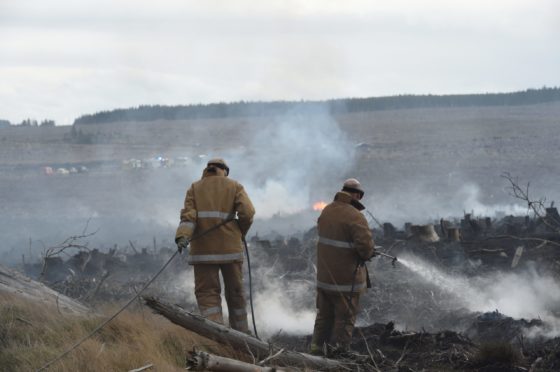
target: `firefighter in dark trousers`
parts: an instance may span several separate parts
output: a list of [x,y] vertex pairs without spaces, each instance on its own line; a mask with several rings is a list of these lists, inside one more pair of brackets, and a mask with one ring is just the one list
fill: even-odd
[[255,211],[251,201],[241,184],[229,177],[229,168],[223,159],[216,158],[209,161],[199,181],[193,183],[187,192],[180,216],[181,221],[176,233],[176,241],[179,252],[186,249],[190,238],[225,221],[229,221],[212,231],[194,240],[190,244],[188,263],[194,266],[195,293],[200,313],[206,318],[219,323],[223,323],[221,302],[220,270],[225,287],[225,297],[228,308],[230,327],[248,334],[248,325],[242,273],[243,253],[242,237],[246,235],[252,223]]
[[366,219],[361,212],[365,207],[359,202],[364,194],[361,184],[355,179],[349,179],[344,182],[342,190],[335,195],[334,201],[325,207],[318,220],[317,267],[317,294],[316,303],[317,311],[310,351],[314,354],[322,354],[326,348],[327,353],[343,352],[348,350],[351,339],[359,303],[360,294],[366,290],[367,284],[367,270],[364,263],[375,254],[373,238]]

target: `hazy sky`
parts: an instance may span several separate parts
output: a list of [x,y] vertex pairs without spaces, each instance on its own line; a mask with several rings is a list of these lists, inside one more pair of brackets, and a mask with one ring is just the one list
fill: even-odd
[[201,1],[169,0],[0,0],[0,118],[18,123],[25,118],[54,119],[59,124],[69,124],[81,114],[145,104],[181,104],[244,100],[313,99],[378,96],[408,93],[435,94],[513,91],[545,86],[560,86],[560,2],[556,0],[441,0],[339,0],[284,0]]

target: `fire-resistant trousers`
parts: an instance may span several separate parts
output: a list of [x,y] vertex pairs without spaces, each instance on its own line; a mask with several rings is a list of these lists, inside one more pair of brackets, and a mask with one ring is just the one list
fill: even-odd
[[237,330],[245,333],[249,333],[247,320],[246,303],[243,287],[243,283],[242,262],[222,264],[194,264],[195,288],[195,294],[201,315],[206,318],[219,323],[224,323],[223,319],[221,303],[221,288],[219,276],[221,270],[225,288],[225,296],[228,309],[230,327]]
[[322,348],[323,344],[345,348],[348,348],[350,344],[359,304],[360,293],[348,294],[325,291],[318,288],[316,300],[317,313],[314,327],[314,331],[312,341],[312,348]]

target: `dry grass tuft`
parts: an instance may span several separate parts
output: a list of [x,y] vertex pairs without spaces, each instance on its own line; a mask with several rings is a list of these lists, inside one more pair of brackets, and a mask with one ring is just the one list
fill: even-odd
[[[125,311],[79,347],[54,365],[50,370],[63,371],[127,371],[150,363],[154,364],[158,371],[177,371],[184,370],[186,353],[195,347],[229,357],[239,357],[235,351],[174,325],[165,319],[148,311],[139,312]],[[61,315],[57,310],[10,294],[0,293],[0,371],[32,371],[42,366],[68,349],[102,322],[105,318]],[[103,310],[105,317],[111,316],[119,307],[114,305]]]
[[511,367],[520,362],[521,356],[518,350],[513,347],[509,342],[491,342],[487,343],[481,344],[478,351],[475,355],[473,361],[475,365],[479,367],[496,365],[503,366],[507,366]]

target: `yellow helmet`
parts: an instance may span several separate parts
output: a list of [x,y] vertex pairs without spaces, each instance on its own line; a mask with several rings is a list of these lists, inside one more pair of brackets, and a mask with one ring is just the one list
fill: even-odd
[[209,160],[207,164],[207,168],[210,167],[216,167],[224,170],[226,174],[226,176],[229,175],[229,168],[224,159],[220,158],[214,158],[210,160]]
[[344,182],[343,186],[342,191],[345,191],[355,193],[359,193],[360,195],[360,199],[364,196],[364,191],[360,183],[357,179],[353,178],[349,178]]

